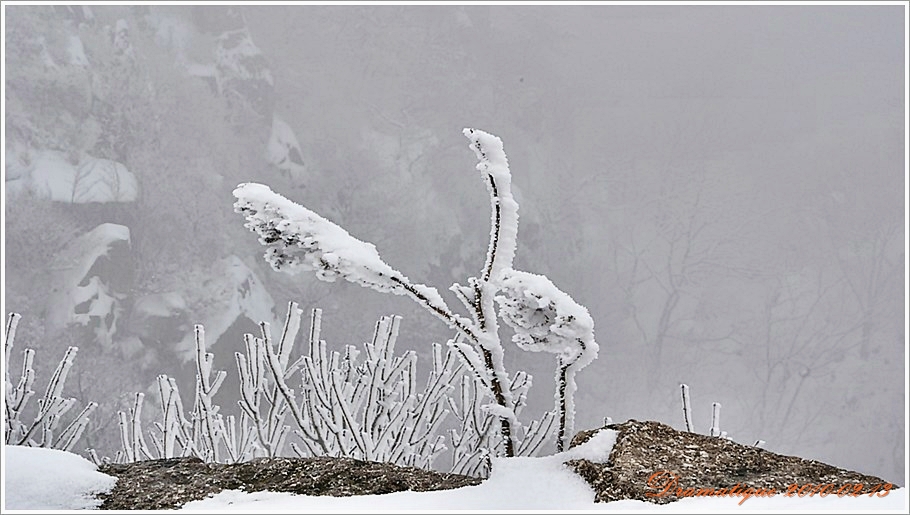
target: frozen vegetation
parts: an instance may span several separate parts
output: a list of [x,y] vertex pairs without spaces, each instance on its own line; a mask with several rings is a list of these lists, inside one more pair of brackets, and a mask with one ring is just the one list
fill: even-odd
[[[665,6],[509,6],[5,5],[4,313],[21,313],[14,348],[4,354],[7,442],[69,449],[97,462],[190,454],[226,462],[268,455],[348,454],[486,476],[497,455],[529,456],[564,448],[574,429],[598,427],[605,418],[661,421],[706,434],[900,480],[906,475],[905,385],[906,284],[905,172],[903,6],[678,9]],[[275,272],[231,208],[234,190],[245,196],[276,264],[295,276]],[[481,131],[457,132],[467,122],[492,130],[508,143],[509,160],[498,139]],[[474,165],[490,196],[479,195]]]
[[[246,227],[258,234],[260,243],[267,247],[265,258],[275,270],[291,273],[312,271],[321,280],[331,282],[339,278],[379,291],[408,296],[458,333],[450,342],[476,383],[494,402],[483,408],[498,419],[500,426],[499,440],[493,440],[493,452],[501,446],[505,456],[515,456],[536,449],[537,431],[548,432],[553,413],[545,414],[541,420],[532,421],[523,436],[518,414],[532,378],[521,372],[510,378],[503,364],[503,347],[500,340],[497,319],[500,315],[515,332],[514,341],[521,349],[557,353],[556,402],[557,450],[563,450],[574,429],[575,372],[596,359],[598,348],[593,335],[593,321],[587,311],[545,277],[513,270],[518,230],[518,205],[511,193],[511,175],[501,139],[479,130],[468,128],[463,131],[479,161],[476,167],[487,186],[491,207],[491,228],[486,260],[478,276],[468,278],[466,287],[455,282],[450,288],[468,311],[469,317],[455,313],[435,288],[413,282],[381,259],[374,245],[360,241],[332,222],[259,184],[242,183],[235,191],[235,209],[247,219]],[[499,312],[495,311],[494,298],[499,304]]]

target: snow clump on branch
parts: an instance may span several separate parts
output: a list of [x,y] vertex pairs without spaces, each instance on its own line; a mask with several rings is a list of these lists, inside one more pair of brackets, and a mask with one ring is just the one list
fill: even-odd
[[524,350],[557,354],[563,363],[576,365],[577,369],[583,368],[597,357],[598,347],[594,339],[594,323],[586,308],[578,304],[567,294],[560,290],[545,276],[510,269],[504,271],[499,284],[502,294],[495,297],[503,319],[515,332],[512,338],[514,343]]
[[319,279],[332,283],[338,277],[381,292],[426,297],[431,304],[444,305],[444,301],[435,289],[417,284],[411,284],[407,277],[391,267],[382,260],[374,245],[356,239],[342,228],[312,211],[274,192],[267,186],[255,183],[243,183],[232,192],[237,199],[234,205],[235,211],[244,215],[247,221],[245,226],[258,234],[260,243],[267,247],[265,258],[274,270],[293,274],[303,271],[314,271]]

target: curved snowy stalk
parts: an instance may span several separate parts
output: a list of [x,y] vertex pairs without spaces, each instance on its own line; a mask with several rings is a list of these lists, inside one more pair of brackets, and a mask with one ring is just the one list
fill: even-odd
[[475,153],[479,161],[476,167],[484,177],[490,194],[491,208],[491,232],[486,261],[481,274],[481,280],[486,281],[494,280],[501,271],[511,268],[515,253],[518,224],[518,205],[511,194],[511,175],[501,139],[483,131],[472,128],[464,128],[463,133],[470,141],[470,147]]

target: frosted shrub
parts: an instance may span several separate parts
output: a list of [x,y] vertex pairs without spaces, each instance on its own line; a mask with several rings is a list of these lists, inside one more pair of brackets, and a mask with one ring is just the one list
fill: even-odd
[[20,419],[34,393],[35,372],[33,367],[35,351],[29,348],[24,350],[21,376],[17,384],[13,385],[9,370],[10,356],[20,315],[16,313],[10,313],[5,327],[4,354],[5,409],[4,413],[5,431],[5,443],[9,445],[22,445],[60,449],[70,452],[78,441],[89,421],[89,416],[98,404],[90,401],[86,406],[59,434],[56,432],[63,418],[76,403],[76,398],[64,398],[62,394],[68,373],[73,364],[78,348],[70,346],[58,365],[47,386],[44,396],[37,401],[37,413],[32,423],[26,423]]
[[[192,413],[187,418],[175,380],[163,375],[158,377],[160,417],[148,431],[142,429],[144,394],[137,392],[132,408],[119,412],[122,448],[113,459],[119,463],[193,455],[208,462],[234,463],[262,456],[272,457],[287,455],[287,447],[299,456],[341,456],[431,469],[442,454],[451,449],[449,470],[468,475],[485,475],[490,444],[498,442],[496,431],[490,431],[496,417],[486,408],[487,394],[473,374],[466,374],[456,346],[433,344],[431,370],[424,388],[416,388],[416,352],[395,353],[401,317],[384,317],[377,322],[372,339],[360,349],[350,344],[341,351],[328,352],[326,342],[320,338],[322,320],[321,309],[312,310],[307,338],[308,348],[294,359],[294,343],[300,328],[302,311],[292,302],[283,328],[276,342],[267,323],[260,323],[260,335],[244,334],[245,353],[235,353],[240,382],[239,427],[233,414],[224,418],[213,398],[227,373],[210,369],[214,356],[206,351],[203,326],[196,326],[196,389]],[[519,453],[536,452],[553,425],[552,412],[531,425]],[[529,376],[519,372],[510,386],[520,413],[530,382]],[[455,428],[448,431],[453,446],[447,447],[443,424],[449,413],[455,417]],[[291,426],[285,423],[289,417],[296,425],[295,440],[288,442]],[[89,456],[97,463],[103,462],[92,451]]]
[[[523,349],[557,354],[557,448],[562,449],[573,429],[574,411],[572,399],[575,389],[574,374],[597,357],[598,348],[593,336],[593,322],[586,311],[544,277],[513,270],[518,224],[518,205],[511,194],[511,176],[501,140],[480,130],[465,128],[464,133],[479,161],[477,168],[487,185],[491,207],[491,228],[486,260],[478,275],[467,279],[467,285],[453,284],[450,288],[468,311],[468,316],[458,314],[451,309],[435,288],[413,282],[383,261],[374,245],[356,239],[343,229],[314,212],[271,191],[267,186],[251,183],[241,184],[235,190],[235,210],[246,218],[246,226],[257,234],[261,243],[267,247],[265,258],[275,270],[291,273],[313,272],[319,279],[330,282],[340,278],[378,291],[408,296],[456,331],[458,336],[449,342],[449,348],[455,351],[482,391],[473,391],[470,385],[462,387],[462,401],[488,396],[491,402],[482,406],[484,417],[469,421],[467,412],[452,407],[462,424],[455,447],[482,445],[493,452],[501,446],[504,456],[512,456],[539,447],[539,434],[551,431],[553,412],[523,429],[517,415],[531,378],[521,372],[510,378],[503,365],[503,348],[499,337],[498,315],[515,330],[515,342]],[[345,423],[359,452],[364,452],[377,442],[355,439],[360,424],[342,411],[335,423]],[[493,438],[488,430],[494,419],[498,424],[498,438]],[[465,440],[468,428],[471,434],[482,434],[481,441]],[[500,310],[495,309],[494,298],[498,299]]]

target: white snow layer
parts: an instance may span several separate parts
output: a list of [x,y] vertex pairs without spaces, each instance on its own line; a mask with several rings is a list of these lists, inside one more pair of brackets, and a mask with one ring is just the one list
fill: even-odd
[[[586,458],[596,462],[606,459],[615,441],[615,432],[607,430],[598,433],[583,445],[553,456],[494,459],[490,478],[476,486],[432,492],[402,492],[380,495],[340,497],[295,495],[290,493],[267,492],[247,493],[235,490],[227,490],[201,501],[189,502],[182,509],[187,511],[267,513],[392,513],[436,511],[449,512],[472,510],[546,510],[557,512],[580,510],[605,512],[720,513],[742,510],[746,513],[765,512],[803,512],[908,513],[908,488],[890,491],[885,497],[839,497],[835,495],[806,497],[778,495],[766,498],[752,497],[744,501],[739,497],[714,498],[708,497],[688,498],[664,505],[629,500],[606,503],[594,503],[594,492],[585,482],[562,464],[569,459]],[[113,487],[115,478],[99,473],[90,462],[72,453],[41,448],[4,446],[3,510],[50,510],[94,508],[100,503],[91,497]]]
[[75,165],[61,152],[48,150],[36,152],[22,165],[22,156],[18,156],[21,168],[15,172],[20,179],[14,189],[26,188],[32,191],[39,197],[61,202],[78,204],[83,203],[132,202],[137,198],[138,184],[134,175],[122,164],[115,161],[83,155]]
[[53,449],[5,445],[4,450],[4,509],[31,510],[70,510],[96,508],[102,502],[94,497],[95,493],[108,492],[114,485],[117,478],[98,472],[94,464],[76,454]]

